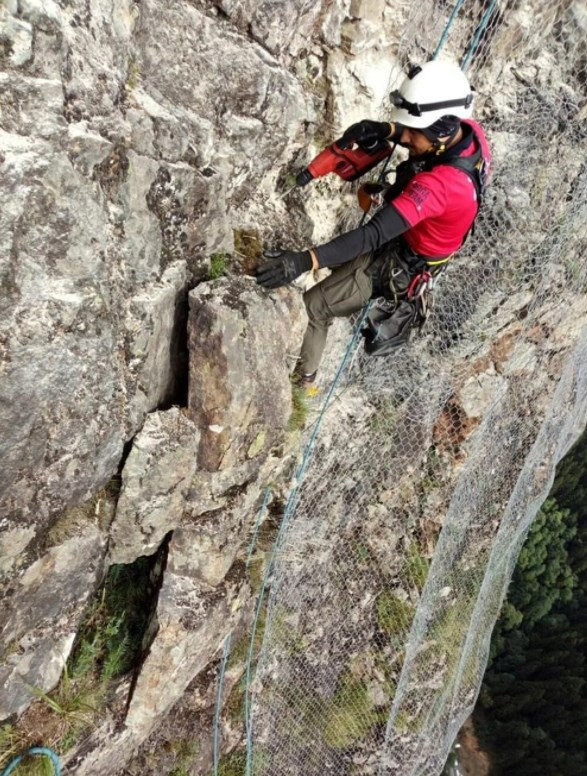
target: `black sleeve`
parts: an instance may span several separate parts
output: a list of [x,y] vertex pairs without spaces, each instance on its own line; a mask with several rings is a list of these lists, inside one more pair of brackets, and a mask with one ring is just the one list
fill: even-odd
[[330,267],[342,264],[358,256],[375,250],[407,230],[409,225],[391,203],[376,213],[368,223],[344,234],[315,249],[320,267]]

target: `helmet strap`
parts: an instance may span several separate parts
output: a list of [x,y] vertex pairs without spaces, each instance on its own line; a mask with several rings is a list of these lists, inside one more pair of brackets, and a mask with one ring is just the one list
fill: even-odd
[[420,130],[430,141],[433,144],[436,155],[440,155],[446,151],[458,134],[460,127],[460,122],[449,135],[443,135],[443,141],[439,140],[438,134],[430,130],[430,128],[423,128]]

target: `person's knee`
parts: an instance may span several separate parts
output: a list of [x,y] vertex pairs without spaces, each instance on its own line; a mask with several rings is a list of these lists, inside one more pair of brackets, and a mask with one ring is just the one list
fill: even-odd
[[314,323],[324,325],[328,324],[330,317],[319,284],[304,293],[303,299],[309,319]]

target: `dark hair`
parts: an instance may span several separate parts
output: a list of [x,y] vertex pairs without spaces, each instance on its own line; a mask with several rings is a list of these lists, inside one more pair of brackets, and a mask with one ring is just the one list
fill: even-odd
[[454,136],[460,127],[461,119],[454,115],[445,115],[429,126],[420,130],[429,140],[434,141],[442,137],[450,137]]

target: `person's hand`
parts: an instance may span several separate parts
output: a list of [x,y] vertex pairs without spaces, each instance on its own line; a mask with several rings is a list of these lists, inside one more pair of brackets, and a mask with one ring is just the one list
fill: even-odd
[[368,212],[370,208],[373,204],[377,207],[381,206],[384,201],[385,194],[389,188],[387,185],[372,182],[368,182],[361,185],[358,190],[357,193],[359,205],[364,212]]
[[393,126],[388,122],[380,122],[369,120],[364,120],[348,127],[343,134],[340,142],[343,148],[349,148],[354,142],[366,150],[372,148],[392,134]]
[[297,278],[302,273],[311,269],[313,264],[309,251],[297,252],[282,250],[266,250],[263,254],[264,259],[269,259],[255,270],[256,282],[264,288],[271,289],[287,285]]

